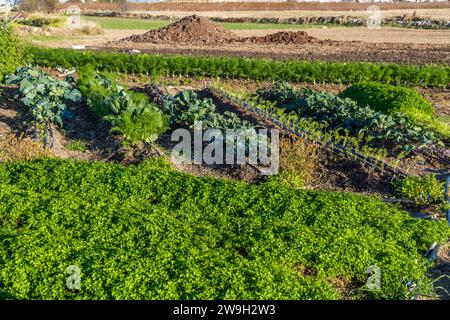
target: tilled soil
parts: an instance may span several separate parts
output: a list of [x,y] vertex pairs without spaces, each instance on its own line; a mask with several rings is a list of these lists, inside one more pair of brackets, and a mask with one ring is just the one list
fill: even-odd
[[246,43],[251,42],[249,43],[264,44],[287,44],[310,43],[318,39],[309,35],[303,31],[282,31],[275,33],[260,37],[255,36],[246,38],[242,38],[241,41]]
[[334,61],[345,62],[382,62],[415,64],[420,65],[431,64],[450,64],[450,45],[411,44],[373,43],[323,40],[298,44],[267,44],[263,45],[252,43],[208,43],[202,44],[160,43],[159,44],[147,43],[122,42],[110,43],[104,46],[93,46],[88,48],[96,50],[127,50],[136,49],[145,53],[202,56],[221,56],[262,58],[284,60]]
[[166,27],[150,31],[143,34],[130,36],[117,41],[107,43],[106,48],[111,49],[129,50],[133,49],[147,52],[165,54],[173,54],[219,56],[254,57],[263,58],[335,61],[342,61],[347,62],[360,61],[424,64],[431,63],[450,64],[450,45],[382,43],[368,43],[360,41],[349,41],[319,40],[302,31],[284,31],[260,36],[240,37],[233,33],[214,23],[208,18],[196,15],[192,15],[184,18]]

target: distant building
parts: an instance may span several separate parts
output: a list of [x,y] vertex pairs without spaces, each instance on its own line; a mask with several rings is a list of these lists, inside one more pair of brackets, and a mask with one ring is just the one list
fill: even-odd
[[10,10],[11,12],[11,7],[9,3],[9,1],[5,0],[0,0],[0,15],[9,14]]

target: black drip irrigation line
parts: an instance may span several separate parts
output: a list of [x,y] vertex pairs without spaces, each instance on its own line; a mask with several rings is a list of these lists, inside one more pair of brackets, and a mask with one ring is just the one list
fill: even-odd
[[365,156],[352,149],[347,148],[340,144],[336,144],[331,142],[321,141],[318,137],[304,129],[300,128],[292,123],[287,124],[281,120],[275,117],[271,114],[257,107],[254,107],[245,101],[231,96],[226,92],[217,88],[207,87],[204,89],[216,94],[222,98],[226,99],[237,105],[241,106],[248,111],[259,115],[288,132],[300,138],[305,138],[331,151],[335,152],[358,159],[364,164],[383,173],[388,172],[394,176],[403,178],[407,176],[405,173],[383,161],[369,156]]
[[420,149],[417,151],[421,153],[425,156],[433,159],[444,164],[449,165],[450,165],[450,159],[444,155],[445,156],[438,155],[429,149]]
[[[328,142],[321,141],[313,134],[290,123],[289,126],[269,113],[257,107],[253,107],[243,100],[233,97],[226,92],[216,88],[206,87],[203,89],[217,95],[221,98],[243,107],[248,111],[259,115],[290,133],[298,137],[307,139],[332,151],[340,153],[346,156],[351,156],[356,157],[361,160],[365,164],[377,169],[382,172],[388,172],[397,177],[406,177],[407,175],[399,170],[380,160],[362,155],[352,149],[345,148],[344,146]],[[164,104],[164,99],[170,99],[171,97],[166,90],[162,89],[159,85],[151,85],[145,87],[146,93],[160,105]],[[415,202],[409,199],[387,198],[382,198],[383,201],[389,203],[399,203],[403,205],[409,205]],[[430,220],[437,221],[439,220],[419,212],[409,212],[413,217]],[[450,176],[446,180],[445,191],[446,198],[450,206]],[[446,218],[450,226],[450,207],[446,212]]]

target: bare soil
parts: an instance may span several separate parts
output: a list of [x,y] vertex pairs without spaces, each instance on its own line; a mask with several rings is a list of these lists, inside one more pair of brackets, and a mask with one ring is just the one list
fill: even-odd
[[271,44],[296,44],[314,42],[316,38],[309,36],[305,31],[283,31],[263,36],[239,37],[234,33],[225,29],[220,25],[213,22],[208,18],[196,15],[192,15],[175,22],[165,27],[156,30],[152,30],[143,34],[133,35],[120,40],[117,43],[119,44],[123,42],[144,43],[203,43],[207,44],[214,43],[240,43]]
[[283,31],[275,33],[266,35],[267,36],[254,36],[246,38],[241,38],[241,41],[245,43],[268,44],[298,44],[309,43],[313,42],[318,39],[311,36],[307,33],[303,31]]
[[212,22],[210,19],[196,15],[192,15],[184,18],[166,27],[155,30],[139,35],[135,35],[122,39],[121,41],[140,43],[148,43],[187,42],[191,43],[208,42],[206,43],[226,42],[240,39],[235,34]]
[[389,62],[397,63],[426,64],[430,63],[443,64],[450,64],[450,44],[433,45],[429,44],[405,44],[381,43],[371,44],[361,41],[349,41],[319,40],[302,31],[292,32],[283,31],[277,33],[260,36],[240,37],[225,29],[206,18],[195,15],[183,19],[164,28],[150,31],[141,35],[136,35],[119,40],[107,43],[105,47],[100,47],[96,49],[111,49],[128,50],[137,49],[141,51],[151,53],[220,56],[255,57],[262,58],[337,61],[351,62],[356,61]]

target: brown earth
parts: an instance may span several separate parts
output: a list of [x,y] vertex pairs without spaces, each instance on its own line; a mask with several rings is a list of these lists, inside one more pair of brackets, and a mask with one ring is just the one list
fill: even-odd
[[410,44],[403,44],[381,43],[377,44],[354,41],[354,42],[329,41],[325,40],[298,44],[269,44],[263,45],[251,43],[224,43],[218,44],[212,43],[204,44],[150,43],[116,42],[102,46],[92,46],[88,48],[95,50],[128,50],[135,49],[145,53],[202,56],[218,56],[262,58],[284,60],[332,61],[349,62],[382,62],[415,64],[419,65],[432,64],[450,64],[450,45]]
[[230,31],[226,30],[219,25],[214,23],[208,18],[195,15],[192,15],[184,18],[163,28],[152,30],[146,33],[138,35],[134,35],[123,39],[120,41],[128,41],[138,43],[183,42],[196,43],[200,42],[217,43],[237,40],[240,38]]
[[243,42],[247,43],[247,42],[259,44],[288,44],[307,43],[315,41],[317,39],[311,36],[307,33],[303,31],[281,31],[279,32],[260,37],[255,36],[241,39]]
[[184,18],[165,27],[158,29],[149,31],[143,34],[133,35],[120,40],[118,42],[149,43],[167,43],[171,42],[180,43],[237,43],[274,44],[292,44],[307,43],[317,40],[303,31],[283,31],[259,37],[255,36],[241,38],[234,33],[225,29],[220,25],[213,22],[208,18],[196,15],[192,15]]
[[350,62],[355,61],[387,62],[421,64],[433,63],[444,64],[450,63],[450,45],[380,43],[370,44],[360,41],[351,41],[319,40],[302,31],[284,31],[260,36],[240,37],[217,24],[205,17],[194,15],[182,19],[166,27],[114,41],[106,44],[107,49],[131,50],[136,49],[144,52],[166,54],[210,55],[286,59],[336,61]]

